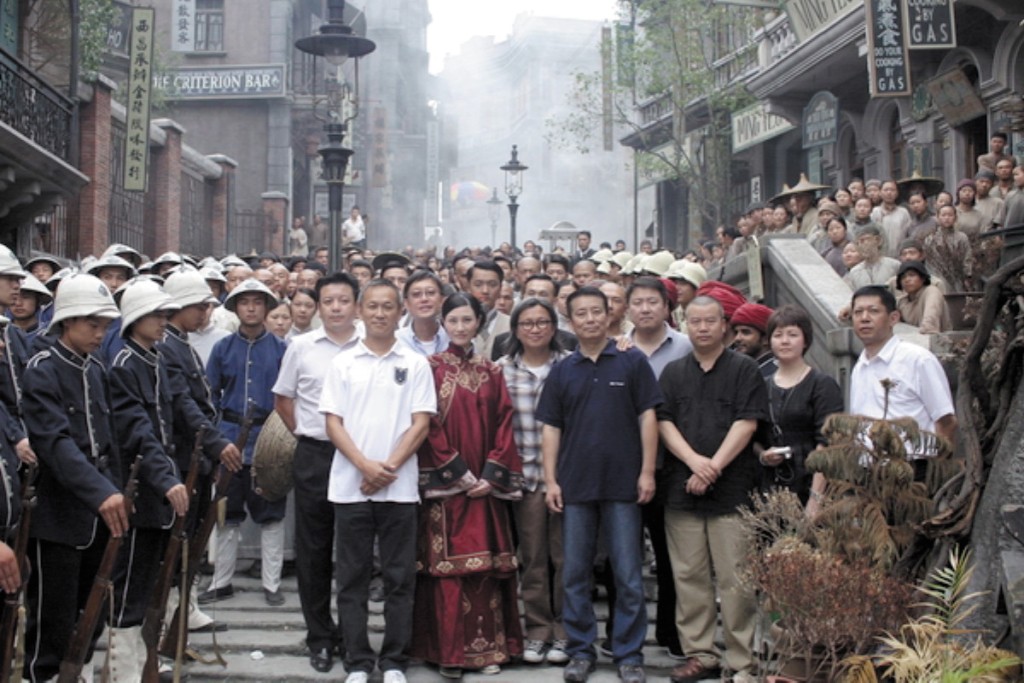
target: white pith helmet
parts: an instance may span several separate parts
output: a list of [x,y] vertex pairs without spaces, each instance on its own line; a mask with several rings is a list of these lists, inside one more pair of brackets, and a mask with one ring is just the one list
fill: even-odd
[[98,276],[99,272],[104,268],[119,267],[125,269],[129,279],[133,277],[137,274],[136,268],[128,261],[116,255],[108,255],[97,259],[88,265],[86,272],[91,275]]
[[225,300],[224,306],[228,311],[235,312],[238,300],[242,295],[255,293],[264,295],[268,312],[279,304],[278,298],[265,285],[254,279],[247,279],[235,287]]
[[83,273],[73,273],[63,278],[54,300],[54,314],[48,331],[52,330],[54,325],[71,318],[92,316],[109,319],[116,319],[121,315],[107,286],[95,276]]
[[15,254],[6,246],[0,244],[0,276],[18,277],[22,278],[29,274],[24,269]]
[[213,295],[204,275],[196,271],[177,272],[170,275],[165,282],[164,290],[178,304],[182,307],[199,304],[215,304],[219,302]]
[[120,298],[120,305],[122,320],[120,335],[124,337],[132,324],[149,314],[160,312],[170,312],[178,310],[182,307],[154,281],[148,278],[140,278],[128,284]]

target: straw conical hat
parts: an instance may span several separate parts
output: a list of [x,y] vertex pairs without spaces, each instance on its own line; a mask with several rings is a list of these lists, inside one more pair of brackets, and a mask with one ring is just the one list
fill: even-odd
[[916,186],[920,185],[926,196],[929,197],[936,195],[944,188],[944,183],[942,179],[935,177],[929,177],[921,176],[917,170],[914,170],[911,176],[895,181],[899,189],[900,201],[905,200]]
[[253,466],[256,492],[270,502],[285,498],[293,485],[293,473],[292,468],[297,440],[287,428],[277,412],[273,411],[264,423],[254,447]]
[[814,193],[823,190],[830,190],[830,186],[811,183],[805,173],[801,173],[798,183],[786,190],[784,185],[783,192],[775,196],[778,198],[787,195],[793,195],[805,193]]

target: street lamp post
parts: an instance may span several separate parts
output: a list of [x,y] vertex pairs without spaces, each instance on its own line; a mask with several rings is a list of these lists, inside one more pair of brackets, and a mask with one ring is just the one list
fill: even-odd
[[497,194],[497,188],[493,187],[492,197],[487,200],[489,217],[491,226],[491,238],[490,247],[496,248],[496,237],[499,214],[502,201]]
[[505,192],[509,199],[508,207],[510,216],[510,239],[513,252],[517,249],[516,234],[516,221],[519,205],[516,201],[522,192],[523,184],[523,176],[528,167],[519,163],[517,145],[513,145],[511,151],[511,159],[499,169],[505,172]]
[[[332,271],[341,270],[341,232],[344,180],[349,160],[354,150],[345,147],[344,142],[348,124],[358,113],[358,91],[354,95],[355,105],[350,116],[346,117],[342,110],[343,88],[328,89],[328,111],[324,126],[327,142],[319,147],[318,151],[322,159],[322,176],[328,186],[329,198],[329,258]],[[295,40],[295,47],[306,54],[322,57],[338,71],[346,59],[350,57],[357,59],[375,50],[376,46],[373,41],[353,34],[353,29],[344,22],[345,0],[327,0],[327,23],[321,25],[318,34]],[[356,68],[356,90],[358,90],[358,62]]]

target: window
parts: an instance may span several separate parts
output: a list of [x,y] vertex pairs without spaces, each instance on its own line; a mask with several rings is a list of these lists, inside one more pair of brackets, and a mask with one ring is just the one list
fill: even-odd
[[196,0],[196,23],[194,52],[224,52],[224,0]]

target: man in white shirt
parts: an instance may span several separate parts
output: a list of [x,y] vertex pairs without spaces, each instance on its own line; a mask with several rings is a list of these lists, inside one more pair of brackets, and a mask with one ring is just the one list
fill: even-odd
[[[430,416],[436,413],[436,392],[427,360],[394,337],[402,311],[401,296],[396,286],[385,280],[372,280],[359,297],[359,314],[366,327],[365,338],[335,356],[325,378],[319,409],[326,414],[326,433],[336,448],[330,473],[327,498],[335,504],[337,581],[339,616],[345,647],[346,683],[366,683],[376,661],[384,675],[384,683],[404,683],[412,632],[412,609],[416,578],[415,561],[417,525],[418,473],[416,451],[428,433]],[[375,537],[379,543],[386,618],[384,638],[379,657],[375,657],[367,636],[367,604]]]
[[[853,369],[850,382],[850,412],[873,418],[913,418],[922,430],[936,433],[951,442],[955,442],[957,423],[949,384],[945,373],[937,358],[927,349],[896,337],[892,330],[900,318],[893,293],[885,286],[867,286],[856,290],[852,300],[852,321],[855,333],[865,347]],[[912,460],[928,456],[934,453],[907,454]],[[887,397],[882,380],[890,380],[891,386]]]
[[298,440],[293,463],[295,487],[295,554],[299,596],[307,629],[306,644],[309,649],[311,667],[322,673],[332,670],[334,649],[341,650],[342,636],[331,615],[331,588],[334,555],[334,505],[328,499],[328,484],[335,448],[327,436],[325,418],[319,410],[325,372],[339,352],[355,346],[359,339],[355,323],[358,285],[353,277],[346,273],[335,273],[318,280],[316,284],[317,304],[322,326],[292,340],[284,356],[280,373],[274,387],[275,409]]
[[360,210],[358,206],[353,206],[350,213],[350,217],[343,222],[341,227],[344,244],[353,246],[361,249],[365,249],[366,243],[366,230],[364,221],[360,214]]

